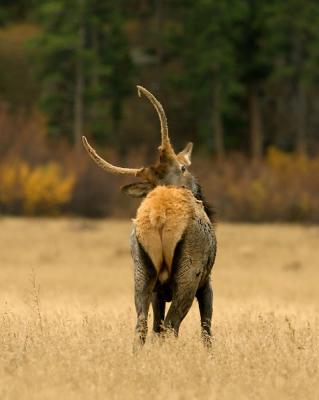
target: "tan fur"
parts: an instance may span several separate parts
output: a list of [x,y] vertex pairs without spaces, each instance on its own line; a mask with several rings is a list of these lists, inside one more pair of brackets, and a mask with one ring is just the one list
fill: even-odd
[[202,203],[197,201],[189,189],[165,186],[158,186],[144,199],[137,212],[137,216],[135,221],[137,238],[140,242],[152,261],[161,281],[167,280],[170,276],[175,249],[177,244],[180,240],[190,220],[195,214],[202,213],[204,218],[206,215],[203,210]]

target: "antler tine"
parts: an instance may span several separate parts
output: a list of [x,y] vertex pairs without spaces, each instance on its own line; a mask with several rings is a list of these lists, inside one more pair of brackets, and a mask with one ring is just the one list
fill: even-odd
[[141,93],[143,93],[149,100],[153,105],[157,112],[160,120],[161,130],[161,150],[165,150],[172,155],[175,156],[175,153],[173,148],[170,142],[168,131],[168,127],[167,120],[164,109],[163,108],[161,104],[155,97],[155,96],[146,89],[144,87],[137,85],[138,94],[141,98]]
[[119,174],[127,175],[140,176],[143,174],[144,168],[135,169],[131,168],[124,168],[115,166],[109,163],[99,156],[93,147],[91,147],[87,140],[85,136],[82,136],[82,141],[85,148],[91,158],[95,161],[98,166],[107,171],[112,173]]

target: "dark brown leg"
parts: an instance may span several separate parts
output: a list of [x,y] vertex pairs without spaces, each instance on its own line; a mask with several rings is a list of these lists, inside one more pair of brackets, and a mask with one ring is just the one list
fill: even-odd
[[165,316],[165,302],[161,295],[155,292],[154,292],[152,296],[152,305],[154,317],[153,326],[153,332],[158,333],[162,332],[163,324]]
[[197,297],[199,306],[201,321],[202,337],[204,342],[207,346],[211,346],[211,324],[213,308],[213,293],[211,283],[209,280],[207,283],[197,291],[196,296]]

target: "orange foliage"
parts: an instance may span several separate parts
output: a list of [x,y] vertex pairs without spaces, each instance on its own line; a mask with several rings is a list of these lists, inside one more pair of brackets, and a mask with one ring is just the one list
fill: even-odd
[[223,219],[247,221],[300,221],[319,222],[319,157],[313,158],[286,153],[274,148],[270,148],[264,161],[257,164],[251,163],[242,157],[238,157],[228,161],[221,165],[209,168],[205,165],[206,171],[203,170],[203,185],[216,207],[218,213]]
[[[9,214],[49,215],[61,213],[78,214],[92,217],[115,216],[133,216],[138,202],[120,194],[119,187],[127,181],[100,170],[87,156],[84,151],[80,158],[74,156],[69,146],[48,140],[41,115],[33,114],[29,118],[24,113],[15,117],[0,109],[0,154],[2,162],[0,164],[0,211]],[[225,162],[217,164],[206,158],[197,159],[195,154],[194,164],[191,169],[199,176],[199,180],[208,199],[214,206],[220,219],[236,221],[288,221],[319,222],[319,157],[313,158],[285,153],[275,148],[270,148],[264,160],[259,163],[252,163],[241,155],[232,154]],[[105,157],[115,164],[133,166],[147,164],[145,154],[136,150],[125,159],[119,159],[117,154],[111,152]]]

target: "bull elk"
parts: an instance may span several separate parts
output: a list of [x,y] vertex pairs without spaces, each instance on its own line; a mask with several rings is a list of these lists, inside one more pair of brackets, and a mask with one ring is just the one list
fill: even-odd
[[[173,330],[177,336],[180,325],[190,308],[195,297],[198,301],[201,320],[202,337],[206,343],[210,343],[213,295],[210,276],[216,253],[216,240],[213,222],[213,213],[203,197],[201,187],[188,169],[191,164],[192,143],[188,143],[184,150],[176,154],[170,142],[166,116],[161,104],[151,93],[141,86],[137,86],[139,96],[143,93],[153,105],[159,116],[161,128],[161,144],[159,148],[159,159],[156,164],[148,167],[135,169],[115,166],[102,159],[83,137],[83,144],[89,155],[100,167],[109,172],[117,174],[131,175],[142,180],[122,187],[122,191],[131,196],[144,198],[137,211],[136,219],[133,220],[133,228],[131,236],[131,251],[134,262],[135,304],[137,314],[136,335],[135,344],[140,345],[144,344],[147,333],[147,320],[150,303],[152,303],[154,318],[152,331],[159,333],[165,330]],[[171,302],[170,307],[165,318],[165,302]]]

